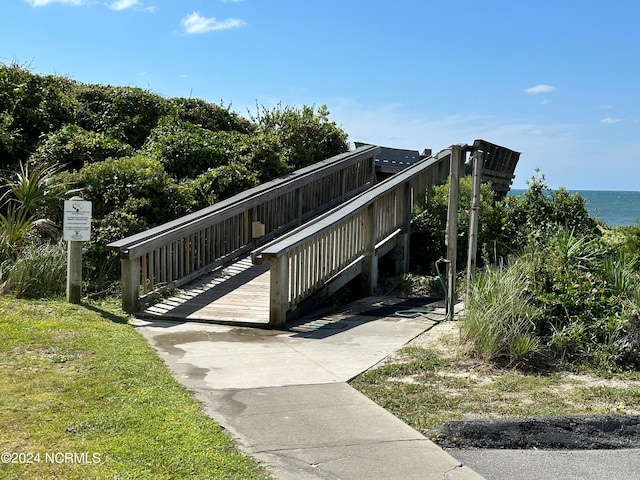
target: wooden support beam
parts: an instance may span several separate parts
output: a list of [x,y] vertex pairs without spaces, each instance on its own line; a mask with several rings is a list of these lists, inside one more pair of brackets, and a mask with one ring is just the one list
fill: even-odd
[[270,264],[270,311],[268,327],[273,329],[282,328],[286,325],[286,318],[288,298],[288,257],[285,255],[271,259]]
[[447,313],[450,321],[454,319],[454,311],[456,288],[456,263],[457,249],[458,219],[459,189],[459,178],[460,166],[462,162],[462,148],[459,144],[451,146],[450,166],[449,189],[449,198],[448,205],[446,239],[448,267],[447,272],[447,294],[448,298]]
[[472,190],[469,229],[469,238],[467,264],[467,297],[468,295],[468,289],[474,274],[476,266],[477,250],[478,233],[480,209],[480,194],[483,164],[483,151],[477,150],[473,157]]
[[395,262],[394,273],[396,276],[409,272],[410,246],[410,238],[413,203],[413,190],[411,186],[411,182],[405,182],[403,189],[403,200],[404,215],[402,231],[396,240],[396,248],[401,255]]
[[121,258],[121,278],[122,300],[122,309],[127,313],[132,314],[136,312],[138,308],[140,274],[139,263],[139,259],[131,259]]
[[364,229],[364,240],[365,244],[363,265],[362,272],[362,287],[364,292],[368,295],[374,295],[377,289],[378,271],[378,259],[375,248],[376,244],[376,223],[377,219],[376,202],[372,202],[367,208],[366,216],[364,216],[365,222]]

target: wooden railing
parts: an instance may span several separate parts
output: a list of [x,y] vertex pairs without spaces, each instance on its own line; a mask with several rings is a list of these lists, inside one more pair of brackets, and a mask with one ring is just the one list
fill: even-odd
[[366,291],[373,292],[377,281],[378,258],[397,248],[398,257],[404,271],[408,270],[408,246],[412,206],[423,199],[425,193],[432,185],[448,177],[450,151],[443,151],[437,155],[421,161],[380,183],[341,206],[253,251],[252,256],[255,263],[268,261],[270,265],[270,327],[277,328],[284,326],[288,315],[310,296],[322,290],[329,295],[361,273]]
[[282,178],[254,188],[207,208],[139,234],[112,243],[107,246],[120,251],[121,267],[122,307],[127,312],[134,312],[152,297],[171,287],[177,287],[201,275],[208,270],[229,262],[294,227],[362,192],[375,183],[374,159],[379,147],[367,146],[339,155],[292,173]]

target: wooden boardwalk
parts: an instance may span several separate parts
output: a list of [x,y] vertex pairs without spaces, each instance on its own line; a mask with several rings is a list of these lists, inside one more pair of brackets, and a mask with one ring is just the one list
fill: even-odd
[[145,318],[190,321],[206,321],[239,325],[263,326],[269,323],[269,293],[270,279],[269,264],[261,265],[252,265],[251,258],[247,256],[226,267],[216,269],[192,282],[181,287],[179,292],[145,309],[140,316]]

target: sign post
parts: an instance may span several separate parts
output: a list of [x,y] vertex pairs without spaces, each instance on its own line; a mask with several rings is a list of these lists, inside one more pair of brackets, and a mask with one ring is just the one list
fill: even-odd
[[82,286],[82,254],[83,242],[90,240],[91,220],[91,201],[85,201],[79,197],[74,197],[64,202],[63,233],[63,240],[68,241],[67,274],[66,297],[68,302],[77,304],[81,302]]

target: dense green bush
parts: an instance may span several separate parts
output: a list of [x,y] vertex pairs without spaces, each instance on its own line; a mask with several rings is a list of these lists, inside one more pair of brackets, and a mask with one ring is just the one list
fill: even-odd
[[292,171],[293,167],[288,164],[284,149],[281,143],[280,137],[274,132],[269,132],[259,131],[247,139],[248,145],[247,153],[244,157],[245,161],[253,170],[257,172],[261,183],[264,183],[284,175]]
[[[602,243],[610,250],[619,252],[626,255],[640,254],[640,221],[634,225],[626,226],[607,227],[602,225],[598,226],[602,234]],[[640,263],[637,263],[635,268],[640,270]]]
[[[497,262],[523,250],[526,246],[545,241],[550,233],[557,232],[560,227],[576,234],[593,238],[601,236],[600,223],[588,214],[585,199],[578,194],[573,194],[562,188],[553,192],[546,186],[543,175],[530,179],[528,191],[519,196],[508,196],[497,200],[489,183],[481,184],[480,216],[478,236],[478,266]],[[432,274],[434,261],[446,256],[445,234],[449,192],[449,184],[435,185],[427,195],[425,206],[416,211],[413,225],[414,231],[411,241],[412,267],[418,271]],[[468,238],[472,184],[471,177],[461,177],[459,196],[457,262],[459,269],[465,269],[468,253]]]
[[[461,323],[462,340],[473,354],[490,361],[523,366],[550,362],[576,368],[588,367],[609,370],[640,368],[640,276],[637,243],[640,226],[608,228],[588,215],[583,197],[561,189],[551,192],[545,185],[544,176],[531,178],[528,190],[522,195],[491,202],[491,195],[483,192],[482,205],[489,207],[480,213],[479,245],[485,266],[468,286],[464,317]],[[416,221],[418,242],[431,242],[432,248],[422,253],[431,261],[445,253],[443,244],[448,186],[442,185],[434,188],[428,197],[426,211]],[[470,180],[462,179],[461,185],[459,269],[464,270],[469,212]]]
[[504,268],[489,266],[477,275],[469,287],[464,319],[461,323],[462,337],[474,353],[486,360],[526,365],[549,361],[575,367],[592,367],[608,370],[634,369],[640,367],[640,275],[637,270],[638,256],[610,249],[601,238],[577,233],[558,226],[555,231],[541,226],[542,231],[532,236],[535,240],[529,242],[520,253],[511,256]]
[[573,194],[562,188],[552,191],[546,185],[544,175],[532,177],[528,183],[528,190],[523,194],[517,197],[509,196],[503,200],[501,208],[502,212],[501,229],[496,239],[498,248],[502,255],[507,255],[518,251],[524,246],[540,238],[544,238],[547,233],[556,231],[558,227],[562,227],[579,235],[599,236],[598,226],[599,222],[590,216],[586,208],[586,200],[578,194]]
[[76,125],[68,125],[47,135],[47,137],[30,159],[30,163],[35,164],[50,165],[57,164],[62,165],[69,170],[78,170],[88,163],[103,161],[109,158],[116,158],[133,155],[134,149],[129,145],[113,138],[105,134],[86,130]]
[[211,205],[219,201],[233,196],[253,187],[257,186],[259,182],[257,174],[242,164],[233,164],[231,165],[225,165],[208,170],[194,179],[189,181],[185,186],[187,192],[194,197],[193,205],[193,209],[200,209]]
[[[106,288],[109,281],[118,277],[118,255],[106,250],[106,244],[173,219],[180,215],[233,195],[260,182],[270,181],[295,169],[349,150],[346,133],[329,120],[327,109],[280,107],[260,110],[255,118],[246,119],[223,106],[196,99],[175,98],[169,99],[140,88],[82,84],[64,77],[35,75],[23,66],[0,64],[0,168],[8,167],[2,201],[12,199],[0,207],[0,261],[6,260],[2,271],[7,273],[25,249],[59,238],[62,219],[62,195],[80,192],[84,198],[93,202],[92,239],[87,245],[88,282],[92,291]],[[55,175],[60,164],[66,171]]]
[[142,155],[116,159],[109,159],[87,165],[78,171],[62,175],[65,181],[80,189],[83,198],[92,202],[92,238],[87,244],[87,255],[88,281],[97,287],[107,279],[117,280],[117,254],[106,249],[107,244],[171,220],[186,212],[186,201],[176,183],[165,171],[159,161]]
[[191,123],[212,131],[236,131],[241,133],[250,134],[255,131],[255,126],[248,120],[235,113],[230,111],[229,107],[223,107],[219,105],[213,104],[200,99],[190,98],[172,98],[170,101],[179,118],[184,121]]
[[268,139],[273,136],[278,149],[286,159],[291,169],[297,169],[348,151],[349,147],[346,133],[330,120],[328,108],[324,105],[316,110],[310,106],[304,106],[300,109],[278,105],[270,110],[264,107],[259,108],[254,120],[258,127],[259,132],[265,133]]
[[74,82],[64,77],[53,75],[40,76],[31,74],[25,67],[12,63],[8,65],[0,64],[0,168],[14,167],[21,161],[25,161],[31,153],[35,151],[42,135],[56,130],[66,124],[73,123],[77,102],[74,96]]
[[209,169],[239,161],[243,155],[247,153],[247,135],[237,132],[220,131],[214,132],[191,123],[178,119],[173,116],[167,116],[160,120],[157,127],[152,130],[143,147],[142,151],[146,154],[159,160],[170,175],[180,178],[194,178]]
[[102,218],[114,211],[133,213],[143,219],[149,227],[174,219],[177,215],[185,213],[176,183],[157,160],[143,155],[134,156],[107,160],[87,165],[78,171],[64,175],[65,181],[80,189],[85,200],[92,200],[92,214],[95,219]]
[[137,148],[143,145],[152,129],[156,127],[159,119],[171,112],[171,103],[164,97],[136,87],[120,87],[97,85],[79,85],[76,89],[76,95],[79,105],[75,123],[85,129],[105,134]]

